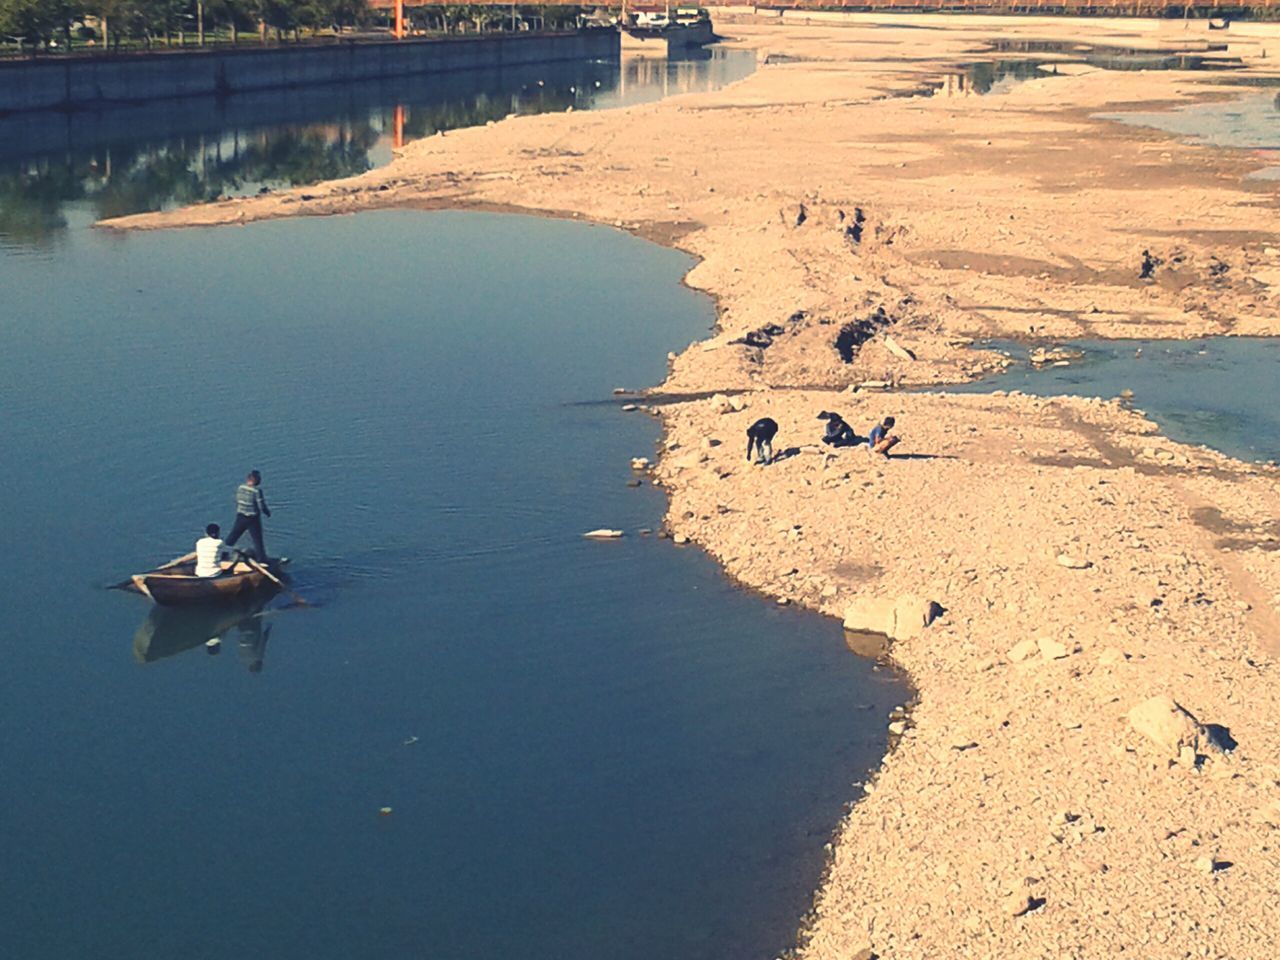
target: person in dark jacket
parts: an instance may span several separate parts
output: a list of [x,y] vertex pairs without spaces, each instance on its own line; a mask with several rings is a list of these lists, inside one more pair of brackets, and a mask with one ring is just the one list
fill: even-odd
[[232,547],[246,531],[250,534],[253,542],[255,559],[262,563],[266,563],[268,559],[264,544],[262,525],[262,516],[272,516],[261,488],[261,475],[257,469],[250,471],[245,480],[238,488],[236,494],[236,515],[230,534],[224,543]]
[[827,421],[822,440],[824,444],[840,447],[845,446],[852,446],[858,443],[859,439],[853,430],[838,413],[823,411],[818,414],[817,418]]
[[753,448],[757,451],[759,459],[755,462],[762,464],[767,464],[773,461],[772,441],[778,430],[778,424],[773,419],[765,417],[756,421],[747,430],[748,443],[746,459],[751,461]]

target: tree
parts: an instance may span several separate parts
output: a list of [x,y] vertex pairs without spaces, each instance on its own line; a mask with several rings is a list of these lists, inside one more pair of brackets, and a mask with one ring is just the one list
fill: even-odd
[[98,15],[104,26],[104,40],[117,49],[122,39],[126,37],[143,40],[150,49],[156,37],[162,35],[168,38],[171,33],[183,31],[194,8],[193,0],[81,0],[90,11]]
[[472,6],[463,4],[448,4],[441,7],[441,15],[444,31],[449,34],[454,31],[455,27],[459,27],[462,23],[470,21]]
[[162,35],[167,45],[173,33],[180,33],[184,31],[188,15],[193,6],[190,0],[136,0],[141,15],[145,22],[146,33],[149,39]]
[[338,28],[359,26],[367,22],[370,14],[368,0],[326,0],[330,9],[329,13],[330,21],[334,26]]
[[307,28],[313,32],[330,27],[338,28],[359,23],[368,15],[367,0],[254,0],[260,18],[280,34],[287,31],[298,33],[301,28]]
[[295,30],[298,25],[297,12],[300,5],[296,0],[253,0],[253,9],[258,18],[269,27],[276,31],[277,39],[282,39],[285,32]]
[[552,6],[525,8],[528,19],[540,18],[544,27],[555,29],[568,29],[576,26],[579,15],[585,12],[589,12],[589,8],[582,6],[557,6]]
[[63,36],[69,46],[72,24],[82,16],[78,4],[72,0],[0,0],[0,34],[18,38],[25,43],[30,43],[34,49],[42,45],[46,47],[59,35]]
[[103,45],[119,47],[121,38],[131,33],[131,21],[136,20],[136,6],[132,0],[89,0],[98,16],[103,28]]
[[253,27],[255,21],[253,0],[205,0],[204,9],[207,31],[213,25],[219,24],[224,25],[230,30],[232,44],[237,44],[240,30]]
[[294,0],[295,17],[300,24],[309,28],[313,31],[330,26],[337,28],[340,24],[340,16],[344,5],[338,0]]
[[503,10],[488,4],[473,4],[469,7],[471,19],[477,32],[483,32],[490,23],[501,21],[506,14]]
[[201,11],[205,26],[220,24],[230,28],[233,43],[241,30],[261,21],[276,32],[277,38],[304,27],[315,30],[356,25],[365,21],[369,15],[368,0],[182,0],[0,0],[0,35],[17,38],[34,49],[47,48],[61,35],[69,47],[74,25],[90,12],[100,19],[106,44],[117,48],[124,37],[143,39],[149,48],[159,36],[169,42],[173,34],[182,35],[198,26]]

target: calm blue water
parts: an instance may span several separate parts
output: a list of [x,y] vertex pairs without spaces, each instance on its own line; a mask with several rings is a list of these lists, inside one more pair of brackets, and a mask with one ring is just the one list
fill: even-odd
[[[1075,341],[1064,344],[1083,351],[1085,356],[1065,367],[1032,368],[1023,364],[1000,376],[976,383],[947,388],[956,392],[985,392],[1014,389],[1041,396],[1068,394],[1114,398],[1127,388],[1133,392],[1132,403],[1158,422],[1164,434],[1177,441],[1210,446],[1232,456],[1250,461],[1280,459],[1280,340],[1272,338],[1214,337],[1188,341],[1146,340]],[[989,346],[1025,361],[1027,346],[1011,342],[995,342]]]
[[[55,247],[0,250],[0,481],[8,504],[1,556],[7,668],[1,677],[0,920],[6,955],[27,958],[178,956],[194,958],[770,958],[786,947],[820,877],[824,848],[856,780],[883,755],[885,714],[907,695],[900,681],[846,651],[836,622],[782,608],[731,587],[702,553],[636,534],[659,524],[665,501],[653,487],[628,488],[630,456],[652,453],[657,424],[612,403],[611,387],[659,382],[666,352],[702,334],[715,319],[711,302],[677,284],[690,259],[608,229],[555,221],[476,214],[388,212],[128,237],[71,229]],[[272,610],[240,627],[150,619],[146,602],[102,585],[189,548],[207,521],[231,522],[233,488],[249,466],[261,469],[273,513],[267,546],[292,557],[296,587],[316,609]],[[605,524],[629,531],[622,542],[586,542],[578,534]],[[206,656],[200,640],[225,629],[222,655]]]

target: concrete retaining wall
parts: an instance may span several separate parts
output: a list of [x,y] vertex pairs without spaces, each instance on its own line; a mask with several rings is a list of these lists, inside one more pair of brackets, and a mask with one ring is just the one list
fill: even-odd
[[489,37],[345,43],[323,46],[252,48],[212,52],[90,57],[62,60],[0,62],[0,113],[132,102],[179,97],[223,94],[316,84],[372,80],[417,74],[579,59],[619,59],[619,34],[610,30],[585,30],[560,34],[516,34]]

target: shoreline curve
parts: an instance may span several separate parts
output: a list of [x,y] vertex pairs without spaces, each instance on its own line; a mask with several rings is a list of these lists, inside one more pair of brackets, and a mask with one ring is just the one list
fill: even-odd
[[[846,815],[798,955],[804,957],[1101,956],[1122,949],[1148,955],[1265,956],[1280,939],[1280,916],[1266,905],[1280,878],[1274,832],[1280,824],[1280,687],[1273,658],[1280,635],[1277,471],[1164,439],[1151,421],[1114,401],[848,389],[866,382],[926,386],[969,379],[994,368],[969,346],[979,337],[1196,337],[1211,333],[1280,335],[1280,242],[1275,239],[1276,184],[1244,180],[1259,158],[1093,117],[1100,107],[1224,94],[1219,78],[1181,73],[1122,75],[1089,70],[1027,81],[996,97],[880,98],[937,74],[988,36],[1180,39],[1173,26],[1062,19],[879,17],[800,26],[735,24],[729,32],[775,62],[727,88],[616,111],[519,118],[410,144],[390,166],[358,178],[257,199],[110,221],[105,228],[134,229],[244,222],[269,216],[346,213],[383,206],[503,204],[630,228],[646,223],[689,224],[669,241],[700,260],[684,280],[717,300],[715,331],[674,358],[662,392],[713,395],[662,407],[664,452],[653,474],[667,491],[669,529],[704,547],[734,579],[768,595],[841,617],[851,605],[923,596],[947,608],[941,620],[891,646],[920,698],[867,794]],[[861,450],[829,451],[816,442],[815,413],[835,409],[860,427],[895,412],[906,456],[883,462]],[[780,423],[779,447],[796,451],[768,468],[748,467],[737,447],[747,422],[766,413]],[[1165,697],[1181,709],[1153,727],[1139,710]],[[1150,283],[1137,276],[1143,250],[1160,262]],[[1225,753],[1207,735],[1224,728],[1237,746]],[[1257,52],[1245,57],[1253,75],[1273,75]],[[739,395],[742,408],[717,402],[719,392]]]

